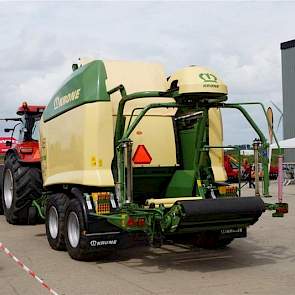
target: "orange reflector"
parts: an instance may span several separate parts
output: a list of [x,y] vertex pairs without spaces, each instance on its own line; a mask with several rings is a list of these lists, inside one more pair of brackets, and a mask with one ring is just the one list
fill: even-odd
[[95,207],[96,213],[101,214],[106,214],[110,213],[110,193],[108,192],[93,192],[92,194],[91,192],[92,199],[95,205]]
[[132,159],[132,160],[134,163],[135,164],[150,164],[152,160],[152,158],[150,154],[148,152],[145,146],[143,145],[138,145],[137,149],[136,150]]

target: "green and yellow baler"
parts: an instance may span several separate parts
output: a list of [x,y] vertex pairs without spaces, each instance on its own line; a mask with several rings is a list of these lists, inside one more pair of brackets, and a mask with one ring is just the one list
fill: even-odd
[[[241,104],[227,104],[227,86],[210,70],[196,66],[183,68],[167,78],[161,65],[138,62],[127,62],[94,60],[80,66],[74,65],[72,74],[54,95],[44,112],[40,126],[41,163],[44,189],[46,232],[51,247],[58,250],[66,248],[73,259],[86,259],[103,249],[128,247],[139,242],[148,242],[159,246],[165,238],[174,236],[193,237],[198,247],[212,248],[227,245],[235,238],[245,237],[247,227],[255,223],[267,208],[282,213],[288,212],[285,204],[265,204],[260,197],[240,197],[237,187],[226,183],[227,177],[224,169],[223,136],[221,109],[225,108],[238,109],[254,129],[261,142],[261,149],[267,149],[268,144],[262,132]],[[263,160],[264,170],[263,195],[269,197],[268,160],[265,156]]]

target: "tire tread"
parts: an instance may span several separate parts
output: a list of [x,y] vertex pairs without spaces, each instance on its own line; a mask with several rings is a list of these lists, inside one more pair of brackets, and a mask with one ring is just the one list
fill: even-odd
[[[41,169],[38,167],[25,164],[19,162],[17,158],[16,154],[12,153],[7,156],[5,161],[4,174],[7,169],[10,169],[12,173],[14,184],[14,190],[12,203],[9,209],[5,208],[4,193],[2,189],[2,201],[5,215],[8,222],[12,224],[28,224],[28,212],[26,215],[26,212],[31,205],[33,200],[38,199],[42,194],[42,180]],[[4,175],[2,183],[4,184]]]

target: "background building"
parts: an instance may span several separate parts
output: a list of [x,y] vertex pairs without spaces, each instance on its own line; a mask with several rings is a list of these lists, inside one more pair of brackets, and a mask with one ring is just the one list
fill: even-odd
[[[295,138],[295,40],[291,40],[286,42],[281,43],[282,70],[282,76],[283,98],[283,129],[284,139]],[[284,162],[295,162],[295,149],[289,149],[285,151]]]

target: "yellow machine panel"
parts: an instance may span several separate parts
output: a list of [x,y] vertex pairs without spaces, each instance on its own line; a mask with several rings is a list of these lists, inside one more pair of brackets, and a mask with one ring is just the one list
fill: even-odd
[[[110,96],[111,101],[107,102],[99,101],[92,103],[87,103],[75,108],[71,109],[49,121],[40,123],[41,145],[43,177],[45,186],[63,183],[72,183],[91,186],[113,186],[114,182],[111,167],[111,163],[114,157],[114,150],[113,143],[117,108],[121,95],[117,92]],[[133,154],[139,144],[145,145],[152,158],[151,163],[143,166],[155,167],[176,165],[176,154],[175,137],[172,118],[177,109],[158,109],[150,111],[132,133],[130,138],[134,141]],[[140,91],[150,91],[155,90],[166,91],[168,87],[162,65],[137,62],[108,61],[104,63],[107,78],[106,83],[107,91],[121,84],[126,88],[128,94]],[[155,102],[173,102],[173,98],[145,98],[126,104],[125,111],[127,127],[131,112],[134,107],[142,107]]]
[[[162,109],[153,109],[148,112],[139,125],[132,133],[131,138],[134,142],[133,147],[133,154],[139,144],[145,145],[153,159],[151,163],[143,166],[155,167],[156,166],[176,166],[176,154],[175,137],[172,118],[175,115],[176,109],[160,108]],[[115,61],[104,61],[107,75],[107,91],[121,84],[125,87],[127,94],[144,91],[167,91],[167,84],[163,66],[159,64],[139,62]],[[173,98],[145,98],[128,102],[125,107],[124,112],[126,116],[126,127],[130,119],[131,112],[135,108],[143,107],[153,103],[164,102],[174,102]],[[119,102],[121,98],[120,93],[116,92],[111,95],[114,125],[115,126],[116,115]],[[139,112],[138,110],[135,115]]]
[[169,82],[172,83],[176,81],[179,88],[179,93],[198,93],[227,94],[227,87],[224,83],[212,70],[205,68],[197,66],[189,66],[191,67],[186,67],[177,71],[170,77]]
[[[72,183],[92,186],[113,186],[114,184],[111,169],[111,163],[114,154],[113,149],[113,130],[112,107],[110,102],[97,102],[89,104],[85,104],[77,108],[75,108],[45,123],[41,122],[40,130],[41,144],[43,179],[45,186],[62,183]],[[46,123],[46,128],[43,127]]]
[[172,118],[169,116],[165,117],[155,116],[145,116],[131,135],[131,138],[133,142],[133,155],[139,145],[144,145],[150,154],[152,158],[151,163],[146,165],[132,165],[137,166],[146,166],[150,167],[171,166],[175,166],[177,162],[176,158],[176,154],[175,137]]
[[[145,91],[167,91],[167,83],[163,65],[155,63],[151,63],[123,61],[104,61],[107,75],[106,86],[107,84],[107,91],[121,84],[125,87],[127,94]],[[170,98],[145,98],[143,99],[138,99],[131,101],[126,104],[124,114],[127,115],[131,115],[132,110],[136,107],[142,107],[152,103],[163,102],[174,102],[174,99]],[[147,115],[173,116],[177,110],[169,109],[155,109],[149,111]],[[113,106],[113,114],[116,115],[117,113],[118,106],[121,96],[119,92],[116,92],[111,95],[111,99]]]
[[[221,113],[219,109],[215,108],[209,108],[209,146],[223,146],[223,129]],[[209,155],[210,157],[212,170],[214,175],[215,181],[219,182],[223,182],[227,180],[227,175],[224,166],[224,152],[222,148],[211,148],[209,151]]]

